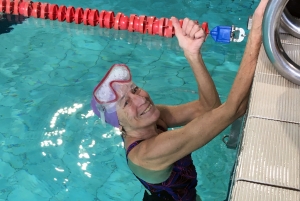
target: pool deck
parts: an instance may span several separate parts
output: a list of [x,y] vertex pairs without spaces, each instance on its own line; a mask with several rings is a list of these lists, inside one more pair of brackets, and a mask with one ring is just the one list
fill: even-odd
[[[292,83],[279,74],[268,59],[263,46],[262,45],[260,52],[259,58],[252,88],[251,95],[247,117],[240,146],[234,174],[232,180],[233,184],[230,199],[232,201],[300,201],[300,86]],[[300,65],[300,40],[284,33],[281,38],[285,51],[294,62]]]

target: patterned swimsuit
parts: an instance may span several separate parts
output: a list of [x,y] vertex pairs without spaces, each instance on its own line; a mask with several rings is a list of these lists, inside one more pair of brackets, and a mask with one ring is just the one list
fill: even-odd
[[[196,201],[196,191],[197,181],[196,177],[197,177],[195,168],[192,161],[191,154],[189,154],[173,164],[173,168],[171,173],[168,179],[162,183],[156,184],[151,184],[141,179],[136,176],[139,181],[150,191],[152,195],[149,195],[145,192],[143,201]],[[131,150],[141,142],[144,140],[140,140],[133,143],[128,147],[126,154],[126,158]]]

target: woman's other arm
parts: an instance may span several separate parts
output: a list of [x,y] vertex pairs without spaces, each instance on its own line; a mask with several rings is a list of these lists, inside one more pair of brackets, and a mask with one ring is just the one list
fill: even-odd
[[174,163],[176,161],[199,148],[203,146],[210,141],[235,120],[246,112],[252,82],[258,58],[259,52],[262,42],[262,36],[261,29],[263,14],[268,0],[262,0],[256,10],[253,16],[253,23],[238,73],[232,87],[227,100],[224,104],[199,116],[183,127],[178,129],[165,132],[155,137],[143,141],[137,149],[136,149],[132,159],[135,163],[143,167],[154,170],[163,169]]
[[188,103],[176,106],[167,106],[159,105],[158,107],[161,112],[161,118],[169,127],[180,126],[184,125],[205,112],[220,106],[221,102],[214,83],[206,67],[201,55],[200,51],[201,47],[204,42],[206,38],[206,34],[199,24],[196,22],[187,18],[184,19],[183,24],[181,29],[178,19],[174,17],[171,18],[175,30],[175,34],[178,40],[180,46],[183,50],[185,56],[191,67],[197,83],[198,89],[199,99],[195,101]]

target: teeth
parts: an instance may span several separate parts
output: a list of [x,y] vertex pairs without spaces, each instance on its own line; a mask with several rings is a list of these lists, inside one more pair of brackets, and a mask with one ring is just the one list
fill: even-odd
[[146,113],[151,109],[152,105],[150,104],[147,108],[141,115],[145,114]]

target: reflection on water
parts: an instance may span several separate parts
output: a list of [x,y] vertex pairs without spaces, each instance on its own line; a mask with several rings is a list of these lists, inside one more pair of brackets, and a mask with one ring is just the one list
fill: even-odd
[[12,25],[22,24],[23,21],[25,21],[26,17],[20,15],[16,15],[6,14],[0,13],[0,34],[8,33],[12,31],[13,29]]
[[13,30],[13,25],[21,24],[25,22],[27,24],[33,25],[37,27],[50,27],[54,29],[58,29],[62,31],[71,35],[73,34],[78,35],[99,35],[108,38],[112,38],[115,40],[124,40],[129,44],[146,45],[148,49],[162,49],[160,48],[169,49],[173,49],[180,50],[177,40],[172,39],[159,36],[150,36],[146,34],[145,35],[138,33],[133,32],[129,32],[125,30],[118,30],[102,28],[98,26],[94,27],[90,26],[86,26],[82,24],[69,23],[65,22],[54,21],[42,19],[32,18],[28,18],[21,15],[1,14],[0,12],[0,34],[7,33]]
[[117,41],[125,41],[129,44],[134,44],[138,45],[145,46],[150,50],[155,49],[153,50],[158,50],[164,48],[164,49],[181,50],[178,45],[177,39],[173,38],[167,38],[156,35],[154,36],[146,34],[141,34],[137,32],[130,32],[126,30],[117,30],[113,29],[101,28],[98,26],[92,27],[94,26],[88,26],[81,24],[63,22],[48,20],[33,18],[29,18],[26,20],[26,24],[32,25],[39,28],[49,27],[67,34],[71,37],[75,35],[83,36],[86,35],[99,36]]
[[[116,142],[116,138],[120,138],[121,132],[115,128],[104,130],[98,135],[92,135],[96,133],[94,125],[97,124],[98,120],[95,121],[93,112],[90,110],[86,110],[81,103],[74,103],[72,106],[59,108],[53,115],[49,123],[49,127],[45,129],[43,136],[40,143],[42,156],[51,164],[47,169],[47,172],[51,175],[54,182],[62,184],[65,192],[69,191],[70,186],[75,184],[67,184],[70,178],[74,177],[74,175],[80,175],[81,179],[85,178],[99,180],[99,176],[103,176],[101,172],[100,174],[94,169],[98,169],[100,165],[106,167],[109,176],[115,170],[115,166],[107,167],[107,163],[111,163],[113,161],[114,153],[117,153],[121,150],[123,150],[123,143],[118,140]],[[86,134],[85,131],[88,127],[88,131]],[[76,131],[75,127],[80,129]],[[117,149],[118,146],[122,149]]]

